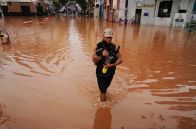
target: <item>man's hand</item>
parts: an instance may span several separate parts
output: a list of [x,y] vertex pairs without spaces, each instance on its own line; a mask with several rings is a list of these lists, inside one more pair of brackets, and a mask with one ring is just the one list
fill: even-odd
[[93,54],[92,56],[92,60],[94,63],[95,65],[101,58],[102,57],[95,55],[97,54]]
[[102,65],[106,67],[109,68],[114,66],[114,64],[107,63],[107,64]]

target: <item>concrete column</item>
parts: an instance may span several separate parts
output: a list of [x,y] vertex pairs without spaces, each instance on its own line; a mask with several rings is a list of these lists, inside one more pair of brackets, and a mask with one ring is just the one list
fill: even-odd
[[125,24],[127,24],[127,19],[128,7],[128,0],[126,0],[125,5]]

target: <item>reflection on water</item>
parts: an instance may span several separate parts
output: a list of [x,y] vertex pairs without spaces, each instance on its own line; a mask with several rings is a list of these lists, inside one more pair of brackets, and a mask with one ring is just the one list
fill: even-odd
[[3,128],[1,129],[5,128],[9,128],[9,127],[8,123],[12,121],[11,120],[10,116],[9,116],[4,112],[5,106],[6,105],[0,104],[0,128]]
[[181,129],[195,129],[196,127],[196,120],[194,119],[181,116],[176,116],[175,118],[175,116],[172,118],[176,119],[177,123],[178,123],[178,127],[176,128]]
[[11,44],[2,44],[2,51],[5,52],[12,50],[11,49]]
[[111,129],[112,117],[111,112],[109,108],[98,108],[95,115],[94,122],[94,126],[93,126],[94,128],[92,129]]
[[[0,101],[6,104],[17,119],[15,124],[17,129],[25,129],[30,126],[39,129],[59,127],[81,128],[82,129],[90,128],[88,123],[94,123],[94,128],[109,128],[117,129],[121,128],[122,122],[125,129],[130,128],[138,128],[142,129],[151,128],[168,128],[177,129],[186,127],[191,128],[195,126],[196,94],[196,60],[194,59],[196,55],[196,38],[195,33],[189,33],[185,31],[180,31],[173,28],[164,27],[129,25],[125,26],[117,23],[109,23],[92,18],[86,17],[50,17],[46,18],[24,17],[7,17],[4,22],[0,23],[0,26],[8,31],[11,36],[12,45],[0,44]],[[114,31],[114,35],[113,42],[121,46],[121,52],[123,56],[124,63],[118,67],[113,82],[109,88],[108,99],[107,103],[100,103],[99,98],[99,93],[95,75],[95,67],[91,60],[91,54],[96,43],[102,39],[102,33],[105,27],[111,27]],[[101,124],[100,119],[104,120],[107,124]],[[98,108],[94,116],[93,108]],[[54,121],[52,125],[49,121]],[[71,114],[73,117],[66,116]],[[39,118],[36,114],[40,114]],[[35,121],[36,124],[30,121]]]

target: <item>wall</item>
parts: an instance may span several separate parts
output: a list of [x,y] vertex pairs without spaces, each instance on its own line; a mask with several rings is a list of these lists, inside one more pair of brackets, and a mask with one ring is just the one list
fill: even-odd
[[[187,10],[187,17],[186,21],[188,22],[190,21],[192,16],[192,12],[195,0],[171,0],[173,1],[172,5],[171,14],[170,12],[170,17],[163,17],[165,18],[158,17],[158,14],[160,2],[165,1],[172,1],[170,0],[157,0],[157,4],[155,6],[155,0],[142,0],[144,1],[138,3],[143,4],[154,4],[154,6],[146,7],[139,7],[142,9],[141,20],[141,24],[147,24],[161,26],[172,26],[173,24],[175,14],[178,13],[179,10]],[[137,5],[136,0],[128,0],[128,11],[127,18],[130,19],[134,18],[135,17],[136,3]],[[120,18],[124,19],[125,17],[125,4],[126,0],[120,0],[120,3],[118,13],[118,19]],[[148,16],[144,16],[144,13],[148,13]]]
[[20,5],[20,3],[10,3],[12,4],[8,4],[9,13],[10,12],[21,12]]
[[[128,0],[128,6],[127,15],[127,19],[134,19],[135,17],[136,3],[136,1],[134,0]],[[118,18],[120,18],[124,19],[125,17],[125,6],[126,0],[120,0],[120,4],[118,12],[119,12],[118,15],[119,13]]]
[[172,23],[172,19],[170,18],[166,18],[156,17],[155,20],[155,25],[160,26],[171,26]]
[[30,8],[30,12],[34,13],[32,12],[34,12],[34,8],[31,2],[29,3],[12,3],[10,6],[8,3],[8,8],[10,12],[14,12],[19,13],[21,12],[21,6],[29,6]]
[[[155,21],[154,22],[155,18],[155,13],[154,15],[155,7],[155,1],[153,0],[146,0],[142,2],[139,4],[152,5],[154,6],[145,7],[141,7],[142,11],[141,18],[141,24],[148,24],[153,25]],[[148,16],[144,16],[144,13],[148,13]]]
[[135,15],[136,5],[136,0],[128,0],[128,8],[127,19],[135,19]]
[[[156,17],[155,22],[155,25],[166,26],[172,26],[174,19],[175,14],[178,13],[179,10],[187,10],[187,17],[186,22],[190,22],[192,14],[192,12],[195,0],[173,0],[172,8],[170,16],[170,18],[160,18]],[[158,0],[157,7],[161,1],[170,1],[168,0]],[[156,11],[156,15],[157,17],[158,11],[158,7]]]
[[[169,0],[158,0],[157,2],[156,9],[155,17],[156,15],[155,19],[155,23],[154,24],[158,26],[171,26],[173,22],[171,21],[173,21],[172,16],[173,18],[176,11],[177,3],[176,5],[176,0],[172,0],[173,1],[172,5],[171,14],[170,12],[170,17],[165,17],[161,18],[163,17],[158,17],[158,14],[160,2],[165,1],[171,1]],[[180,0],[177,0],[178,1]]]
[[118,13],[119,11],[118,19],[122,18],[123,20],[125,17],[125,4],[126,0],[120,0],[119,10]]
[[[141,18],[141,24],[154,24],[154,7],[141,7],[142,11]],[[137,5],[136,0],[128,0],[128,6],[127,19],[135,19],[136,3]],[[125,16],[125,4],[126,0],[121,0],[120,3],[119,13],[118,18],[123,18],[124,20]],[[154,0],[146,0],[142,2],[139,3],[142,4],[154,4]],[[149,14],[148,16],[144,16],[144,13],[148,13]]]
[[192,15],[193,11],[192,13],[194,6],[194,4],[195,0],[190,0],[188,5],[187,14],[187,20],[185,21],[190,22],[191,20]]

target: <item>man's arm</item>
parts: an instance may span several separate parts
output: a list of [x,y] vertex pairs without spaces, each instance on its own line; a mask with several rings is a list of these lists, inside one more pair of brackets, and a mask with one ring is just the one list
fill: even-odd
[[92,60],[94,63],[95,64],[100,60],[101,60],[102,57],[101,56],[97,56],[96,54],[97,46],[94,48],[94,52],[92,56]]
[[117,55],[117,61],[112,65],[115,66],[116,66],[122,63],[123,61],[122,54],[121,56],[120,50],[119,52],[120,46],[118,45],[116,45],[116,49],[115,49],[117,53],[116,57]]
[[115,66],[116,66],[122,63],[123,61],[123,60],[122,56],[120,52],[118,52],[117,55],[117,61],[112,65]]

